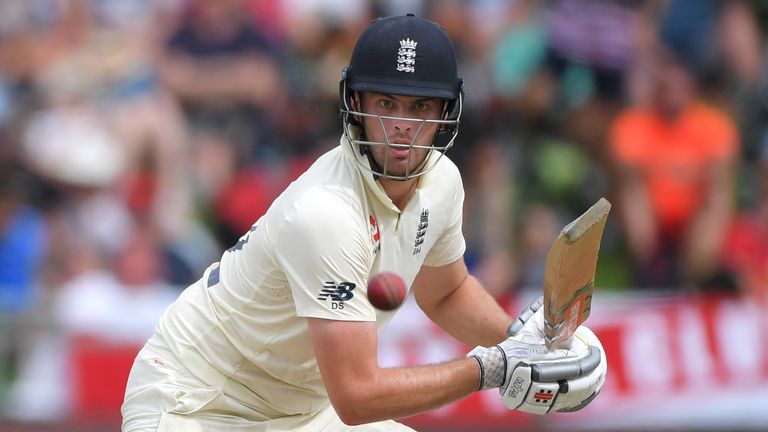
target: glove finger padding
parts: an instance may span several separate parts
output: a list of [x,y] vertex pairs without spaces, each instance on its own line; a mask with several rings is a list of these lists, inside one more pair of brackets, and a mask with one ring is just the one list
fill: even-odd
[[597,368],[592,372],[583,376],[567,381],[568,387],[568,391],[561,394],[552,410],[563,412],[568,412],[577,411],[588,405],[598,394],[605,382],[608,364],[605,353],[599,340],[593,332],[588,327],[580,326],[577,330],[574,337],[579,337],[586,341],[592,347],[600,349],[600,362]]
[[538,344],[529,343],[537,337],[529,331],[510,338],[498,345],[505,351],[507,359],[507,378],[501,388],[502,403],[509,409],[516,409],[537,414],[543,414],[553,411],[575,411],[584,407],[595,397],[604,383],[607,366],[604,351],[599,340],[588,328],[581,325],[567,347],[549,351],[543,343],[543,337],[538,337]]
[[530,320],[536,315],[542,316],[543,312],[543,295],[538,297],[527,306],[510,325],[507,331],[508,336],[514,336],[519,333]]

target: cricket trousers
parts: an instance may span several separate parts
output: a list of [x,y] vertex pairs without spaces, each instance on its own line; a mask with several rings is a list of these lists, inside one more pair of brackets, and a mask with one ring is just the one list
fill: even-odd
[[285,431],[308,432],[415,432],[411,428],[391,420],[356,426],[345,425],[339,418],[330,404],[314,413],[278,417],[271,413],[266,415],[243,404],[219,389],[211,388],[188,372],[177,358],[164,346],[160,337],[156,333],[145,345],[136,357],[129,376],[122,410],[122,432],[278,432]]

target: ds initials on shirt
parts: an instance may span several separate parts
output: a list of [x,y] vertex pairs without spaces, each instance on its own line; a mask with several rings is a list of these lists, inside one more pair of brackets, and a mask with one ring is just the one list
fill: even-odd
[[325,301],[330,300],[330,302],[332,309],[344,309],[344,302],[345,302],[353,298],[354,294],[351,291],[355,289],[356,284],[349,282],[344,282],[336,283],[332,281],[326,281],[317,298],[318,300]]

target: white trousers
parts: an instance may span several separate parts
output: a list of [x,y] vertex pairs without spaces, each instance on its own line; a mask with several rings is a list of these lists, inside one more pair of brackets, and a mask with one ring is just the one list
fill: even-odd
[[122,411],[122,432],[279,432],[283,431],[312,432],[326,431],[339,432],[416,432],[409,427],[391,420],[356,426],[345,425],[339,418],[331,405],[314,413],[271,418],[244,407],[240,402],[217,389],[210,388],[179,366],[180,362],[167,350],[155,342],[153,337],[142,349],[135,360],[129,376]]

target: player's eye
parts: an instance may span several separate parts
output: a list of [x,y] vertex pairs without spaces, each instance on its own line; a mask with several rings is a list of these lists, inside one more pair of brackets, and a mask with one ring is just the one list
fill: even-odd
[[394,104],[393,101],[392,101],[388,99],[382,99],[378,101],[378,106],[383,109],[390,109],[392,108]]
[[415,105],[416,110],[419,112],[425,112],[429,110],[430,109],[430,105],[428,103],[422,102],[417,102]]

